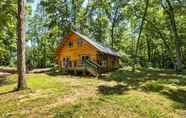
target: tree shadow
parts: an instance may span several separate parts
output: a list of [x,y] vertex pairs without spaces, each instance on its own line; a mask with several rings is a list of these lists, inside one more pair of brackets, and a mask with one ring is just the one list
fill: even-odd
[[181,74],[177,75],[174,71],[160,71],[144,69],[140,69],[139,72],[134,72],[126,70],[118,70],[114,72],[109,76],[103,79],[107,81],[114,81],[112,80],[119,82],[123,82],[135,88],[137,88],[142,84],[145,82],[150,81],[157,81],[165,83],[174,84],[182,86],[185,86],[186,84],[186,74]]
[[[173,86],[183,88],[181,87],[185,88],[186,86],[186,73],[178,74],[172,70],[158,70],[144,69],[140,69],[136,72],[134,72],[127,70],[118,70],[112,73],[111,74],[110,76],[103,78],[106,81],[114,81],[122,83],[126,85],[124,89],[121,89],[121,91],[124,90],[126,91],[130,89],[131,90],[141,90],[145,92],[157,92],[180,104],[182,105],[182,109],[184,108],[185,110],[186,106],[186,90],[182,89],[176,89],[168,87],[166,86]],[[115,91],[115,87],[98,87],[101,92],[106,94],[111,92],[113,94],[118,94],[117,89]],[[119,91],[119,93],[120,93],[122,94],[123,93]]]
[[12,80],[8,80],[5,78],[0,78],[0,87],[7,85],[9,85],[14,83],[16,82]]
[[7,95],[14,93],[17,94],[22,93],[20,94],[27,93],[33,93],[33,90],[31,88],[21,89],[17,89],[16,87],[11,90],[5,92],[1,92],[0,95],[0,96]]
[[66,75],[62,72],[47,72],[46,74],[50,76],[55,76],[53,77],[57,76]]
[[124,92],[128,90],[128,87],[123,85],[117,84],[119,85],[114,86],[102,85],[98,86],[98,90],[101,94],[106,95],[111,95],[116,94],[120,95],[124,93]]
[[0,93],[0,96],[5,95],[12,93],[15,93],[17,91],[15,90],[11,90],[9,91]]
[[151,83],[143,84],[145,85],[141,86],[141,90],[145,91],[146,92],[160,92],[166,88],[161,84],[160,84],[153,82],[155,83]]
[[171,99],[177,103],[177,104],[174,105],[175,108],[186,109],[186,90],[180,89],[169,89],[171,90],[161,92],[161,94],[165,95],[166,96],[170,99]]
[[[8,73],[1,72],[0,75],[0,87],[1,87],[12,84],[16,83],[16,81],[14,80],[10,80],[6,78],[12,74]],[[15,89],[5,92],[0,93],[0,96],[5,95],[7,94],[16,92],[16,90]]]
[[8,73],[0,72],[0,78],[5,78],[10,75],[12,74]]
[[7,77],[8,76],[12,74],[9,73],[0,73],[0,87],[5,86],[3,85],[8,85],[13,83],[16,82],[12,80],[8,80]]
[[47,74],[47,75],[56,77],[57,76],[68,76],[77,77],[81,77],[79,78],[84,77],[91,78],[91,79],[96,76],[91,75],[89,72],[77,71],[76,70],[76,74],[73,70],[71,71],[65,72],[61,71],[57,72],[51,72],[53,71],[45,73]]

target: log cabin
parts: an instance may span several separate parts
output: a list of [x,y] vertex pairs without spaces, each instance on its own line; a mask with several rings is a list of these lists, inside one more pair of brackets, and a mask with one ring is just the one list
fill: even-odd
[[96,40],[91,40],[91,39],[84,35],[79,33],[79,32],[72,31],[67,35],[66,35],[62,41],[59,46],[56,50],[56,59],[60,67],[68,71],[72,72],[72,71],[76,74],[78,73],[76,72],[82,71],[90,74],[96,76],[100,74],[100,73],[104,73],[118,68],[119,66],[119,54],[110,48],[102,44],[95,41]]

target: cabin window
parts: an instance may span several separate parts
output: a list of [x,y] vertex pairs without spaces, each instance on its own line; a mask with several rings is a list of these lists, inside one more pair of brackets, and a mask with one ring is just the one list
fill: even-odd
[[77,61],[74,61],[74,67],[77,67]]
[[102,61],[101,62],[101,66],[106,67],[106,63],[107,64],[105,60],[104,60]]
[[73,43],[70,39],[68,42],[68,46],[69,48],[73,47]]
[[81,62],[83,65],[85,61],[90,59],[88,55],[82,55],[81,58]]
[[68,67],[72,67],[72,61],[69,61],[68,63]]
[[62,66],[62,61],[60,59],[59,64],[61,68]]
[[70,58],[67,57],[63,58],[63,63],[64,67],[68,67],[69,63],[69,59]]
[[78,47],[82,47],[83,43],[83,40],[81,39],[80,38],[77,42]]

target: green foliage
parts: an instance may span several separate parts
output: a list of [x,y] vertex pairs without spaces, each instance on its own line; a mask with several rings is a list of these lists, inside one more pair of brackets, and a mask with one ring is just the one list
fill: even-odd
[[16,48],[16,32],[15,34],[16,30],[16,9],[17,11],[16,1],[2,0],[0,2],[0,34],[0,65],[6,65],[6,66],[10,64],[13,58]]
[[[132,65],[134,62],[134,58],[136,58],[135,51],[137,41],[136,40],[139,33],[139,29],[143,14],[144,14],[145,4],[144,0],[128,0],[124,1],[110,0],[102,0],[98,1],[90,0],[50,0],[41,0],[33,12],[31,6],[32,0],[30,0],[27,6],[27,11],[26,28],[27,32],[26,38],[28,43],[27,52],[27,64],[34,68],[39,67],[45,67],[54,65],[55,62],[54,57],[54,51],[62,40],[65,34],[72,30],[78,31],[104,44],[114,48],[117,51],[121,53],[122,60],[125,64]],[[147,67],[150,62],[152,67],[167,68],[174,68],[176,57],[176,49],[174,35],[170,23],[170,19],[165,10],[169,10],[165,0],[160,1],[154,0],[150,0],[146,17],[144,20],[144,24],[139,45],[139,50],[137,55],[138,65]],[[1,65],[12,65],[16,60],[15,56],[16,52],[16,18],[17,6],[15,1],[1,0],[0,8],[1,10],[0,17],[0,45],[1,49],[0,53],[2,62],[0,62]],[[184,40],[186,37],[186,29],[185,14],[186,12],[184,0],[174,0],[170,4],[173,6],[178,34],[181,40],[181,45],[179,46],[181,50],[181,58],[184,64],[185,63],[186,57],[186,43]],[[162,3],[166,8],[162,8]]]
[[161,84],[154,82],[150,82],[152,83],[147,83],[147,84],[143,86],[143,89],[146,91],[154,91],[155,92],[160,91],[164,88],[163,87]]

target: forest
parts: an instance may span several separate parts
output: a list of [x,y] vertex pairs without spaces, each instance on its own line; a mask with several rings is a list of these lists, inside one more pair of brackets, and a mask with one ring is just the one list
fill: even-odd
[[[137,0],[104,0],[97,1],[91,0],[59,0],[44,0],[39,2],[32,12],[32,1],[28,2],[26,8],[26,36],[27,46],[26,48],[27,64],[35,68],[39,68],[53,66],[54,64],[53,52],[57,47],[65,34],[72,30],[78,31],[91,37],[102,43],[108,45],[119,52],[122,57],[122,62],[127,65],[132,65],[135,63],[145,67],[150,66],[160,68],[173,68],[176,63],[183,67],[185,63],[186,44],[185,40],[186,25],[185,4],[185,0],[153,0],[149,1]],[[1,0],[1,24],[0,37],[1,41],[0,62],[1,66],[16,66],[16,19],[16,7],[17,9],[16,1]]]
[[[122,117],[137,118],[145,116],[150,118],[171,117],[175,118],[186,117],[186,16],[186,0],[0,0],[0,104],[3,106],[0,109],[0,116],[5,117],[10,116],[21,117],[19,116],[27,117],[28,116],[32,117],[47,116],[48,113],[52,117],[90,117],[95,118],[109,117],[113,118],[118,117]],[[104,45],[108,46],[120,55],[120,68],[107,74],[101,78],[83,76],[63,75],[55,57],[55,52],[67,34],[72,31],[77,31]],[[50,68],[51,72],[32,73],[28,73],[36,69],[47,69]],[[12,70],[16,72],[8,72]],[[156,101],[151,103],[150,101]]]

